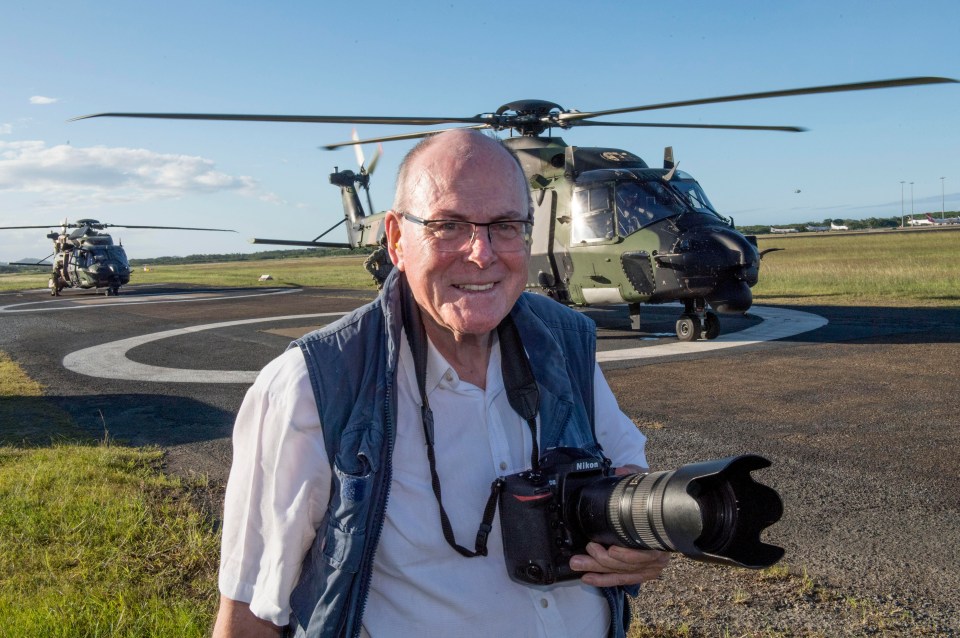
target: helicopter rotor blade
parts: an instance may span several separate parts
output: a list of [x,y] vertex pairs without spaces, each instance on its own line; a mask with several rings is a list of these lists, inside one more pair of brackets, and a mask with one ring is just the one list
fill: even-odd
[[236,121],[288,122],[313,123],[337,123],[383,125],[417,125],[421,126],[454,123],[463,123],[470,124],[485,121],[481,116],[463,117],[442,117],[350,116],[294,115],[244,114],[162,113],[107,112],[73,117],[68,122],[99,117],[117,117],[134,118]]
[[383,149],[382,144],[378,144],[377,150],[367,170],[368,175],[372,175],[377,164],[377,163],[382,155],[382,151]]
[[325,242],[294,240],[273,239],[259,238],[253,238],[249,240],[251,244],[279,245],[286,246],[296,246],[322,248],[336,248],[349,249],[353,247],[349,244],[345,243]]
[[680,107],[739,101],[803,95],[866,90],[945,83],[957,83],[955,79],[939,77],[909,77],[896,79],[822,86],[753,93],[673,102],[588,112],[566,112],[559,115],[560,122],[580,122],[586,119],[615,114]]
[[202,228],[190,227],[149,226],[145,225],[131,225],[109,224],[101,224],[105,228],[110,227],[140,229],[164,229],[183,230],[202,231],[225,232],[238,232],[230,229]]
[[325,150],[333,150],[347,146],[368,143],[374,143],[414,139],[418,139],[450,130],[455,130],[460,128],[480,130],[490,128],[488,124],[481,124],[479,125],[464,127],[456,127],[452,129],[439,129],[427,131],[371,138],[360,140],[335,143],[319,147]]
[[51,225],[24,226],[0,227],[0,230],[13,229],[47,229],[61,225],[59,224],[53,224]]
[[804,132],[809,130],[803,127],[789,126],[738,125],[685,124],[669,123],[636,123],[614,122],[596,122],[589,120],[575,122],[577,126],[600,126],[633,127],[676,128],[715,129],[742,130],[762,130],[788,132]]
[[353,146],[357,163],[362,171],[365,167],[365,158],[356,128],[353,128],[351,138],[355,143]]
[[35,263],[27,262],[9,262],[8,266],[9,265],[24,266],[53,266],[52,262],[47,262],[46,260],[54,256],[56,253],[54,252]]

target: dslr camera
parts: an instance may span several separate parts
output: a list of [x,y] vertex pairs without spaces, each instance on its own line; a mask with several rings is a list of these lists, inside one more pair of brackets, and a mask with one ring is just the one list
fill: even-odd
[[778,492],[753,480],[749,472],[771,466],[767,459],[752,454],[688,464],[676,470],[615,476],[606,461],[577,448],[555,448],[543,454],[539,469],[503,477],[499,498],[501,525],[506,565],[511,578],[519,582],[540,585],[581,577],[568,566],[572,555],[584,552],[588,541],[634,548],[678,552],[695,560],[757,569],[771,566],[783,557],[784,549],[760,542],[760,532],[780,519],[784,510]]

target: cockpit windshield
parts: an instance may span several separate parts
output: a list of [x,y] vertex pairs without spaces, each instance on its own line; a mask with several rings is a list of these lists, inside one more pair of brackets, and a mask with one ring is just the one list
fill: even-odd
[[626,236],[660,220],[686,213],[700,213],[723,219],[713,208],[699,184],[689,175],[678,172],[669,183],[663,181],[659,174],[647,179],[624,181],[618,182],[616,186],[617,222],[619,236]]
[[128,259],[124,249],[120,246],[111,246],[106,249],[107,256],[123,267],[129,267]]
[[690,205],[698,212],[713,215],[720,217],[700,186],[693,178],[680,173],[677,178],[670,181],[670,185],[680,192],[687,200]]
[[686,208],[673,191],[659,179],[641,181],[627,181],[618,183],[616,188],[617,218],[618,231],[621,236],[626,236],[662,219],[687,212]]
[[681,171],[676,171],[669,183],[663,180],[666,171],[656,170],[631,171],[631,177],[625,177],[621,174],[607,180],[601,179],[581,185],[575,190],[573,199],[571,241],[576,244],[612,241],[617,237],[625,237],[663,219],[685,215],[705,215],[729,224],[728,220],[716,212],[703,190],[693,177]]

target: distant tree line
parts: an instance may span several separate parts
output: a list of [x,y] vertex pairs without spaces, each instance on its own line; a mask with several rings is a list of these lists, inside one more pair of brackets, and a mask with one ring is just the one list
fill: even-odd
[[[176,265],[219,262],[252,261],[317,257],[336,255],[367,255],[372,251],[372,247],[349,249],[323,248],[283,249],[251,253],[205,254],[195,254],[181,257],[171,256],[143,259],[130,259],[131,266],[138,267],[156,265]],[[51,265],[27,266],[11,266],[4,264],[0,264],[0,274],[49,271]]]
[[282,249],[250,253],[204,254],[195,254],[181,257],[169,256],[145,259],[130,259],[131,266],[170,265],[177,265],[214,262],[255,261],[281,259],[290,259],[336,255],[348,255],[352,254],[365,255],[370,253],[373,248],[340,249],[334,248],[305,248],[301,249]]
[[[771,227],[796,229],[801,232],[806,232],[806,226],[824,226],[828,227],[832,224],[847,226],[849,230],[886,229],[901,227],[902,220],[900,216],[881,218],[872,217],[864,219],[854,219],[828,218],[819,222],[811,221],[800,223],[738,226],[738,230],[746,234],[768,234]],[[958,216],[956,211],[946,211],[945,216],[950,217]],[[925,218],[926,212],[914,213],[914,218]],[[934,217],[939,218],[941,211],[931,212]]]

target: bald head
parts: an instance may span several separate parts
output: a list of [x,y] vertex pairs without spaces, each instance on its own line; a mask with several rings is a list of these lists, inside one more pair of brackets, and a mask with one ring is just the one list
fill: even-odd
[[424,138],[408,153],[402,162],[398,170],[394,210],[409,213],[419,198],[430,197],[430,193],[442,192],[456,187],[456,177],[468,175],[474,171],[495,169],[504,172],[503,188],[513,190],[523,202],[520,208],[528,216],[531,212],[530,199],[525,177],[517,157],[498,140],[471,129],[455,129]]

